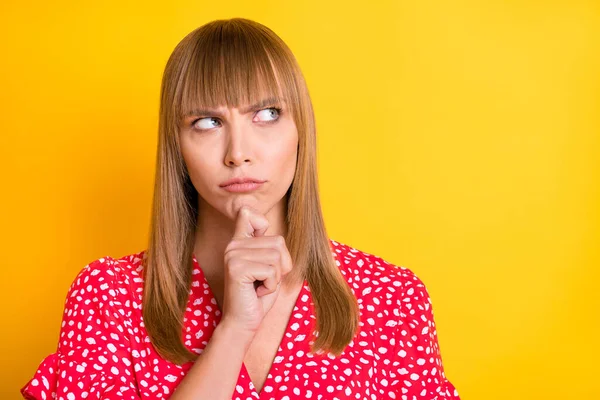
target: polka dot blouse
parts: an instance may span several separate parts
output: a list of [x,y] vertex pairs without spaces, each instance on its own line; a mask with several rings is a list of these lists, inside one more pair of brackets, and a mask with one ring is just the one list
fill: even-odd
[[[261,391],[256,390],[243,363],[231,400],[356,399],[460,399],[457,391],[445,376],[438,343],[430,298],[422,281],[409,269],[391,264],[381,258],[331,240],[331,246],[337,264],[357,299],[360,312],[360,329],[341,355],[336,356],[328,352],[309,353],[309,341],[316,322],[310,288],[306,280],[299,294],[284,335]],[[107,256],[96,260],[83,268],[72,283],[67,294],[57,350],[43,359],[34,375],[20,391],[24,398],[65,400],[86,399],[168,399],[194,363],[177,365],[161,358],[153,348],[143,324],[141,311],[143,282],[142,252],[116,259]],[[222,315],[197,260],[193,256],[193,280],[184,320],[184,343],[191,351],[201,354]]]

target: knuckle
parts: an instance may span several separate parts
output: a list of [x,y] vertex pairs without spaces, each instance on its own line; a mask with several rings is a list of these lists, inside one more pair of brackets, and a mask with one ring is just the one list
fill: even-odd
[[225,264],[229,263],[235,255],[235,250],[233,249],[227,249],[224,253],[224,258]]
[[251,214],[251,210],[249,206],[247,205],[243,205],[240,209],[240,213],[245,216],[249,216]]
[[225,266],[227,271],[230,273],[234,272],[238,267],[239,265],[240,259],[236,257],[233,255],[229,255],[226,259]]
[[280,250],[271,248],[268,252],[268,257],[271,262],[275,263],[279,263],[281,260],[281,252]]
[[281,235],[277,235],[274,237],[275,243],[279,248],[283,247],[286,245],[285,238]]
[[232,239],[228,244],[226,247],[225,251],[227,251],[235,248],[239,246],[240,240],[238,239]]

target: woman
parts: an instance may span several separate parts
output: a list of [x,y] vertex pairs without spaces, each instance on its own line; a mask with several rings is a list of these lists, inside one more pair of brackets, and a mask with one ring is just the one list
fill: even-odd
[[103,257],[82,268],[68,292],[57,351],[45,358],[32,378],[20,391],[28,399],[305,399],[458,399],[458,393],[444,375],[429,296],[423,283],[409,270],[328,238],[321,213],[317,182],[315,122],[308,90],[294,56],[282,40],[267,27],[245,18],[213,21],[191,32],[180,42],[167,62],[161,88],[158,151],[151,231],[147,250],[119,258]]

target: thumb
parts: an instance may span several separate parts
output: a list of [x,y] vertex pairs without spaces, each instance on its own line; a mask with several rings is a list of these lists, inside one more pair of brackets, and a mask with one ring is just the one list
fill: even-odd
[[269,223],[266,217],[255,209],[245,205],[239,209],[236,221],[236,224],[233,238],[244,238],[258,236],[263,236],[269,225]]

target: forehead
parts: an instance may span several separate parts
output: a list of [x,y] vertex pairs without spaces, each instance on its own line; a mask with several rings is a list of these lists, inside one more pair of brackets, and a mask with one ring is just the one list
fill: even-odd
[[290,99],[290,87],[284,83],[290,79],[280,80],[278,71],[273,67],[266,69],[255,65],[251,68],[234,67],[225,68],[220,63],[219,66],[202,66],[183,77],[179,99],[176,109],[180,117],[184,117],[195,114],[199,110],[216,110],[223,107],[240,109],[246,111],[253,107],[266,106],[270,103],[282,104]]
[[[237,108],[241,114],[246,114],[268,106],[281,106],[286,103],[284,98],[273,96],[269,96],[262,98],[255,102],[250,104],[236,105],[229,105],[229,108]],[[222,105],[218,107],[210,106],[212,107],[200,106],[196,107],[189,110],[184,113],[184,117],[197,116],[209,114],[214,115],[221,115],[221,111],[228,106],[226,105]]]

